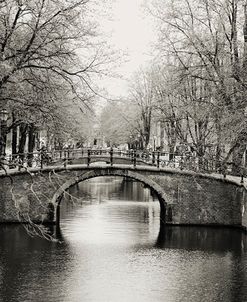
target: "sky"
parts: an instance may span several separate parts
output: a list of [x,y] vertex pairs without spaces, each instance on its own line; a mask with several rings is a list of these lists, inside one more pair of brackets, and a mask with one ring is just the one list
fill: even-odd
[[108,9],[111,16],[108,20],[103,18],[100,22],[101,29],[106,34],[108,43],[112,44],[116,50],[120,50],[126,54],[124,61],[116,70],[123,78],[122,80],[118,79],[108,79],[103,81],[103,86],[112,96],[127,95],[128,91],[128,84],[126,80],[131,79],[134,72],[138,70],[138,68],[146,66],[151,57],[151,44],[155,42],[156,36],[151,18],[145,11],[143,6],[144,0],[112,0],[112,5]]

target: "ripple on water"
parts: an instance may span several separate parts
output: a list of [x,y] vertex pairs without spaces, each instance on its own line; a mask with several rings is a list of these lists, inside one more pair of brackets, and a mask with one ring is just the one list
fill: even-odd
[[129,181],[125,183],[120,179],[106,180],[100,178],[80,186],[74,193],[84,198],[79,204],[63,201],[61,215],[61,230],[62,244],[45,241],[39,238],[30,238],[20,226],[10,226],[0,229],[0,301],[17,302],[76,302],[80,301],[89,302],[221,302],[247,302],[247,256],[246,251],[247,243],[246,236],[237,230],[187,227],[170,227],[160,228],[158,201],[154,202],[150,194],[146,203],[147,193],[141,185],[134,184]]

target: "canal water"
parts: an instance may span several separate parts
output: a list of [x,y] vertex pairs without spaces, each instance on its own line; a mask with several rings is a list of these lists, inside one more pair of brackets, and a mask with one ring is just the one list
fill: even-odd
[[13,302],[116,302],[188,302],[247,302],[247,236],[237,229],[196,227],[160,227],[159,210],[159,202],[143,184],[115,177],[100,177],[83,182],[72,188],[70,192],[73,197],[67,196],[61,203],[61,228],[53,230],[60,242],[50,242],[40,238],[29,236],[22,226],[4,225],[0,226],[0,301]]

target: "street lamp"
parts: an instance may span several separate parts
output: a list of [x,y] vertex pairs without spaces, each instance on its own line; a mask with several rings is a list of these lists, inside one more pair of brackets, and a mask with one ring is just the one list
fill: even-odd
[[2,109],[1,111],[0,109],[0,157],[5,156],[6,141],[7,123],[8,115],[8,111],[6,109]]

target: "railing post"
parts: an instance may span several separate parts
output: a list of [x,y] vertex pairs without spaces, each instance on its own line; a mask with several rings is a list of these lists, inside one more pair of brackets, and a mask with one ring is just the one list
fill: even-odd
[[136,150],[134,150],[133,153],[133,165],[135,169],[136,166]]
[[67,158],[66,154],[67,154],[65,150],[64,153],[64,160],[63,158],[64,164],[65,169],[67,165]]
[[155,165],[155,152],[153,150],[152,155],[152,165]]
[[110,165],[113,166],[113,149],[111,146],[110,153]]
[[187,167],[186,166],[186,156],[183,152],[182,154],[179,162],[179,167],[181,171],[185,168],[189,168]]
[[160,153],[158,150],[157,157],[157,168],[159,168],[160,164]]
[[240,183],[243,184],[244,182],[244,176],[242,172],[241,176],[241,180]]
[[227,166],[225,163],[222,167],[222,170],[223,178],[226,179]]
[[[20,156],[18,153],[17,157],[18,171],[22,170],[21,169],[21,161]],[[39,154],[39,156],[40,156],[40,155]]]
[[41,169],[43,169],[43,162],[44,156],[42,150],[40,153],[40,157]]
[[91,165],[90,164],[90,150],[88,148],[88,153],[87,162],[87,166]]

